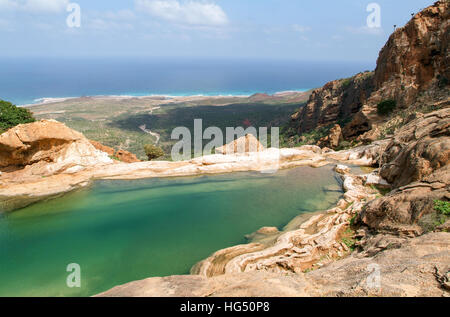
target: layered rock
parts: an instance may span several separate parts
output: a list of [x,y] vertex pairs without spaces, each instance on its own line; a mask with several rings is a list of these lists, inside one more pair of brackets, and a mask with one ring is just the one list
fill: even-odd
[[395,99],[399,107],[408,107],[415,102],[421,92],[427,91],[430,98],[439,97],[439,90],[448,87],[450,83],[450,54],[449,50],[450,30],[450,2],[440,1],[418,13],[403,27],[396,30],[391,36],[379,55],[374,77],[375,93],[369,100],[369,104],[374,104],[387,99]]
[[[314,296],[318,297],[355,296],[403,296],[434,297],[448,296],[445,286],[449,284],[445,276],[449,269],[450,257],[450,233],[441,232],[427,235],[406,241],[402,248],[391,248],[373,257],[366,257],[362,258],[354,255],[321,268],[307,273],[286,273],[281,274],[262,271],[221,275],[209,278],[198,275],[156,277],[121,285],[99,295],[105,297],[237,297],[305,297]],[[372,277],[379,272],[379,282]]]
[[76,172],[88,167],[100,164],[108,164],[112,162],[106,153],[96,150],[86,138],[80,133],[68,128],[64,124],[51,120],[43,120],[43,121],[20,125],[15,127],[0,135],[0,168],[19,169],[25,168],[29,174],[44,176],[65,172]]
[[394,186],[395,190],[388,195],[382,198],[369,203],[361,214],[361,221],[371,228],[381,231],[386,231],[397,234],[421,234],[427,230],[426,216],[435,214],[434,205],[435,200],[450,201],[450,169],[449,165],[450,147],[450,109],[444,109],[420,117],[401,128],[387,145],[382,158],[383,165],[379,174]]
[[373,73],[368,72],[357,75],[351,78],[342,80],[336,80],[328,83],[323,87],[313,91],[306,105],[302,108],[297,113],[292,116],[293,123],[299,134],[305,133],[317,128],[326,126],[337,123],[340,119],[344,119],[352,116],[358,112],[372,92],[373,88]]
[[280,235],[270,247],[260,243],[253,243],[245,245],[240,245],[219,251],[193,267],[191,273],[210,277],[216,275],[255,271],[284,272],[293,272],[297,273],[310,269],[314,266],[322,266],[335,258],[344,256],[349,251],[349,247],[340,240],[349,225],[349,221],[353,215],[361,211],[364,204],[362,200],[375,198],[375,192],[364,185],[364,177],[352,175],[347,168],[339,166],[335,170],[341,173],[344,192],[343,199],[339,202],[337,207],[312,217],[307,221],[303,223],[295,230],[290,230]]
[[[314,90],[306,106],[292,116],[293,126],[297,128],[299,135],[320,127],[336,124],[344,119],[352,119],[343,129],[343,134],[346,139],[353,139],[374,129],[386,119],[377,115],[377,104],[383,100],[394,99],[399,109],[404,108],[422,106],[426,104],[435,104],[439,101],[448,100],[450,84],[449,36],[450,32],[450,3],[446,1],[439,1],[417,14],[405,26],[396,30],[391,36],[379,55],[375,72],[371,73],[360,74],[350,79],[330,82],[321,88]],[[375,131],[363,137],[363,141],[370,141],[378,137],[379,132]]]
[[230,154],[241,153],[260,152],[264,150],[264,147],[255,136],[251,134],[248,134],[239,138],[232,142],[221,147],[215,149],[215,154],[225,154],[223,155]]
[[341,125],[336,124],[330,131],[328,136],[325,137],[319,140],[317,144],[320,147],[325,147],[333,149],[336,149],[343,140],[342,130],[340,126]]
[[128,151],[120,149],[116,151],[115,149],[104,145],[96,141],[90,140],[89,140],[92,145],[97,149],[108,154],[110,156],[122,162],[129,163],[133,163],[140,162],[140,161],[136,156],[136,155]]

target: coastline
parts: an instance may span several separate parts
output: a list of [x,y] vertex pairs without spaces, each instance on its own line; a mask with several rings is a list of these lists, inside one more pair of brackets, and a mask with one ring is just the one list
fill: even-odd
[[[32,107],[57,103],[75,99],[85,98],[100,99],[125,100],[130,99],[151,99],[156,98],[161,99],[161,98],[169,100],[174,99],[181,101],[189,101],[195,98],[207,99],[212,98],[248,98],[257,94],[266,94],[261,92],[241,93],[231,93],[222,92],[218,93],[187,93],[161,94],[155,93],[140,95],[142,94],[137,94],[101,95],[103,94],[89,96],[51,97],[43,97],[34,99],[35,102],[18,105],[20,107],[24,107],[28,108]],[[298,89],[278,91],[273,93],[268,93],[269,96],[278,97],[285,97],[294,94],[305,93],[311,90],[312,89]]]

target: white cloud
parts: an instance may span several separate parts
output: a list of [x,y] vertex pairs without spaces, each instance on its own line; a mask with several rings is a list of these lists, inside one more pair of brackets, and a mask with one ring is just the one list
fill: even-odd
[[18,6],[18,5],[17,1],[9,0],[0,0],[0,9],[5,10],[12,10],[17,8]]
[[140,10],[158,18],[178,24],[193,25],[218,26],[224,25],[228,23],[228,18],[226,14],[220,6],[211,2],[188,1],[168,0],[135,0],[137,10]]
[[307,26],[297,25],[299,24],[296,24],[292,25],[293,30],[300,33],[305,33],[311,30],[311,28]]
[[9,10],[17,10],[33,12],[46,13],[58,13],[66,10],[69,0],[0,0],[0,9]]

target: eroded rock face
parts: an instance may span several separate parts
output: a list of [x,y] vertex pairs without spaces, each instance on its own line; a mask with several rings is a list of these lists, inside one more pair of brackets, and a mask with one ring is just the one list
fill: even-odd
[[13,168],[17,169],[24,168],[25,174],[30,175],[45,176],[63,172],[73,173],[81,170],[87,167],[102,164],[113,163],[106,153],[97,150],[91,144],[82,134],[67,127],[63,124],[53,120],[43,120],[41,121],[17,126],[0,135],[0,168]]
[[416,181],[421,180],[435,171],[447,165],[450,157],[450,107],[442,110],[430,113],[409,123],[397,131],[393,140],[387,146],[382,157],[383,165],[380,175],[396,187],[400,187]]
[[398,131],[393,140],[387,145],[383,155],[380,175],[397,189],[384,197],[369,203],[361,214],[361,221],[372,229],[399,234],[418,235],[427,230],[427,224],[424,220],[427,216],[435,213],[434,206],[434,200],[450,200],[450,169],[449,165],[450,147],[450,109],[443,109],[420,117],[412,121]]
[[232,154],[243,153],[260,152],[264,150],[264,147],[255,136],[251,134],[247,134],[246,136],[241,137],[234,141],[219,148],[216,148],[215,151],[216,154]]
[[[305,274],[258,272],[239,273],[217,276],[210,278],[196,275],[161,277],[151,278],[122,285],[98,295],[108,297],[123,296],[130,297],[161,297],[208,296],[227,297],[231,296],[246,297],[261,297],[356,296],[443,296],[447,294],[440,277],[450,269],[450,233],[440,233],[429,234],[407,241],[399,248],[392,248],[373,257],[360,258],[355,255]],[[379,269],[380,275],[380,285],[370,284],[369,276],[375,268]]]
[[116,151],[115,149],[104,145],[96,141],[90,140],[89,140],[92,145],[97,149],[108,154],[108,155],[116,158],[122,162],[129,163],[133,163],[140,162],[140,161],[136,156],[136,155],[128,151],[120,149]]
[[394,99],[400,107],[407,107],[416,101],[419,93],[426,90],[432,94],[450,84],[450,57],[449,50],[450,28],[450,2],[440,1],[418,13],[402,28],[397,29],[391,36],[386,44],[380,52],[374,77],[376,92],[368,103],[375,103],[387,99]]
[[340,125],[336,124],[330,131],[329,135],[319,140],[317,145],[320,147],[327,147],[332,149],[336,149],[339,145],[342,140],[343,142],[343,138],[342,131]]
[[[293,126],[297,128],[299,134],[311,131],[312,129],[337,123],[342,119],[353,119],[343,129],[344,139],[353,139],[372,130],[373,126],[385,119],[377,116],[377,104],[384,100],[392,99],[396,101],[399,108],[413,107],[417,104],[428,104],[448,99],[450,86],[450,59],[449,48],[450,20],[450,1],[439,1],[417,14],[405,26],[396,30],[391,36],[379,55],[375,72],[360,74],[349,80],[340,80],[331,82],[313,92],[306,106],[292,116]],[[373,135],[368,135],[369,139],[373,139]]]
[[293,123],[296,127],[299,134],[305,133],[319,127],[327,126],[331,124],[335,124],[338,120],[350,117],[357,113],[363,105],[365,101],[370,95],[373,89],[373,73],[368,72],[359,74],[347,80],[338,80],[327,83],[324,87],[314,90],[306,106],[301,109],[297,113],[292,116]]
[[429,225],[424,219],[428,215],[435,214],[434,205],[434,200],[442,200],[446,201],[450,200],[450,168],[447,166],[436,171],[422,180],[399,188],[386,196],[368,203],[360,215],[362,222],[370,228],[375,229],[380,232],[388,232],[398,235],[415,236],[424,233]]

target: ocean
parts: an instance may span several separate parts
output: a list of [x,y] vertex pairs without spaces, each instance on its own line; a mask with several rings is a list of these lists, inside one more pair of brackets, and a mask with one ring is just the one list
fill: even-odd
[[190,95],[250,95],[254,93],[273,93],[281,91],[302,91],[321,86],[331,80],[348,77],[362,71],[373,69],[374,63],[309,62],[274,60],[247,60],[184,58],[62,58],[1,58],[0,63],[0,99],[10,101],[18,105],[36,103],[42,98],[56,98],[105,95],[123,95],[136,96],[159,95],[185,96]]

